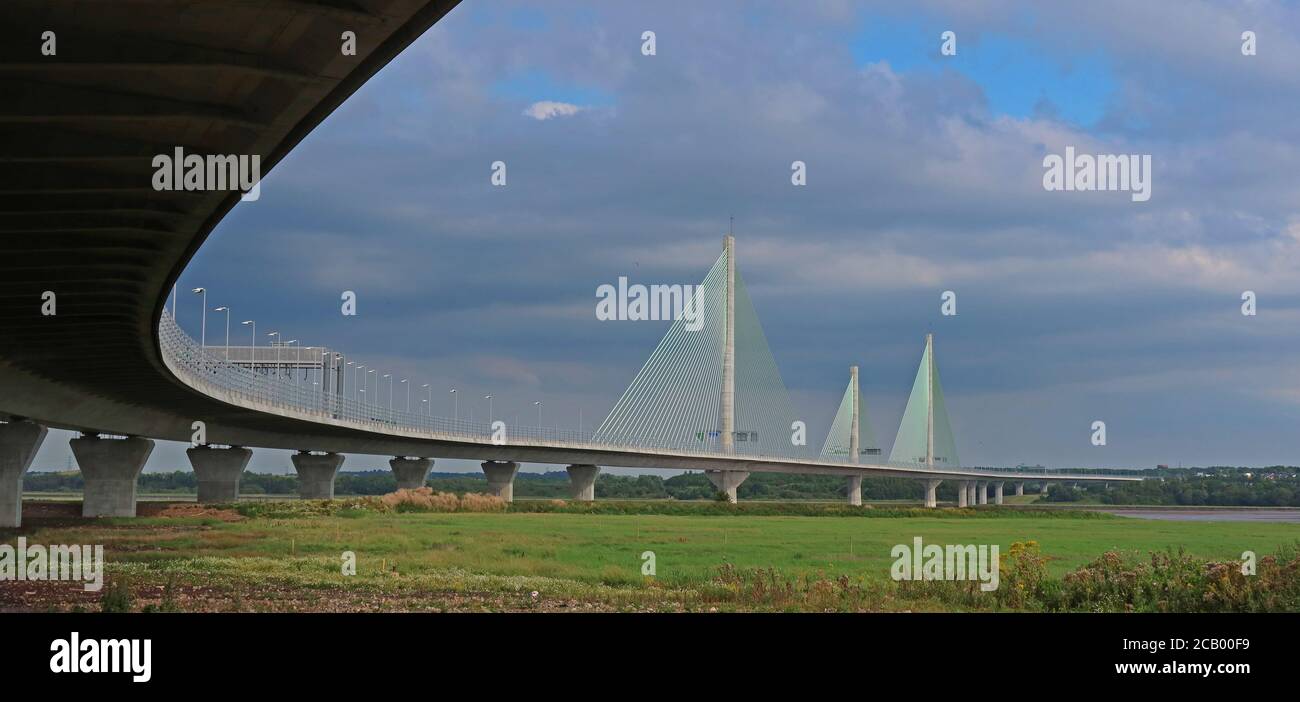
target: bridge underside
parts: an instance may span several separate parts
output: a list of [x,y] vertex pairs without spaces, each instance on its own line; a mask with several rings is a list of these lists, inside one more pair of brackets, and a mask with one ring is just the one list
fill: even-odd
[[[458,0],[231,0],[203,4],[160,0],[102,3],[67,0],[7,0],[1,10],[8,39],[0,49],[0,242],[0,417],[29,418],[52,427],[185,440],[195,419],[260,436],[297,435],[310,444],[334,431],[306,422],[264,415],[215,401],[178,383],[161,361],[155,326],[173,282],[212,229],[238,200],[237,192],[154,191],[152,157],[182,148],[189,154],[259,154],[263,174],[377,71],[449,11]],[[356,32],[356,56],[342,55],[342,32]],[[55,293],[56,315],[42,314],[45,291]],[[42,53],[44,32],[54,32],[54,56]]]

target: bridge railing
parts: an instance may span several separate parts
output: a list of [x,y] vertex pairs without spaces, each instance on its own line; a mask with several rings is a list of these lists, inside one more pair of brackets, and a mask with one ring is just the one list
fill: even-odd
[[[725,453],[714,447],[701,447],[699,441],[658,437],[620,437],[615,441],[596,441],[594,430],[582,432],[542,426],[503,425],[494,429],[493,422],[476,422],[409,411],[323,390],[321,385],[304,381],[296,371],[292,377],[280,373],[279,368],[259,370],[229,362],[211,347],[204,348],[182,330],[167,313],[160,318],[158,331],[161,349],[171,369],[189,384],[214,397],[295,413],[311,415],[313,419],[327,423],[342,423],[379,432],[432,435],[451,440],[519,445],[571,446],[612,450],[644,451],[649,450],[722,458],[744,457],[759,460],[816,460],[824,462],[852,464],[848,456],[820,457],[810,446],[806,455],[770,454],[738,442],[733,452]],[[922,471],[928,467],[922,463],[887,462],[864,456],[860,462]]]

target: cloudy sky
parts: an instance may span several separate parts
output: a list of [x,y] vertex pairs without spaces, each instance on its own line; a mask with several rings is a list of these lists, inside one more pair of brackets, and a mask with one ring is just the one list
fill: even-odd
[[[545,423],[571,429],[603,418],[666,329],[666,322],[598,322],[595,289],[622,276],[644,283],[698,283],[715,258],[732,215],[741,268],[791,396],[820,444],[853,364],[860,365],[868,413],[888,454],[927,333],[932,331],[962,462],[968,465],[1126,466],[1297,463],[1300,378],[1295,362],[1300,318],[1300,184],[1300,8],[1279,2],[1106,1],[1083,3],[895,2],[470,2],[462,4],[359,91],[265,179],[260,202],[240,204],[204,246],[180,282],[209,288],[209,303],[306,343],[340,348],[361,362],[432,386],[435,412],[451,414],[450,387],[460,389],[462,415],[486,413],[485,393],[506,421],[535,422],[534,400],[544,401]],[[1137,203],[1126,192],[1050,192],[1043,188],[1043,158],[1069,147],[1088,154],[1150,154],[1151,200]],[[178,447],[164,447],[148,469],[186,467]],[[287,471],[287,457],[263,451],[253,469]],[[198,298],[185,296],[179,318],[197,334]],[[43,465],[62,468],[65,443],[47,441]],[[341,291],[357,291],[359,315],[339,314]],[[1107,422],[1107,446],[1091,445],[1092,421]],[[807,163],[807,186],[791,185],[791,162]],[[490,184],[492,162],[507,163],[507,186]],[[939,313],[944,290],[957,294],[957,316]],[[384,467],[383,458],[355,457],[344,468]],[[1243,291],[1257,294],[1258,315],[1242,315]],[[1256,33],[1257,55],[1242,55],[1242,32]],[[955,32],[957,54],[940,54],[944,31]],[[656,55],[642,55],[644,31],[655,32]]]

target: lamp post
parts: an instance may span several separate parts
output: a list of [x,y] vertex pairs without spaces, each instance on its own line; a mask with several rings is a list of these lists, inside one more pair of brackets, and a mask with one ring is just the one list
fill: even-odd
[[[376,389],[375,397],[371,398],[368,395],[369,403],[373,409],[378,407],[377,396],[378,392]],[[365,386],[368,391],[369,383],[368,379],[370,374],[375,374],[377,369],[368,369],[365,375]]]
[[275,364],[276,370],[276,377],[278,381],[281,375],[280,361],[281,357],[281,345],[279,341],[280,336],[278,331],[273,331],[268,333],[268,337],[275,337],[276,341],[274,343],[276,350],[276,360]]
[[389,396],[390,404],[389,410],[393,410],[393,401],[392,374],[384,374],[381,378],[386,378],[390,380],[390,392]]
[[225,338],[225,360],[229,361],[230,337],[230,308],[227,306],[223,306],[214,309],[214,311],[226,313]]
[[325,382],[327,366],[332,365],[330,362],[329,352],[326,348],[321,350],[322,358],[321,365],[319,374],[321,387],[323,393],[325,390]]
[[535,401],[533,404],[537,407],[538,411],[538,425],[539,433],[542,425],[542,401]]
[[[295,346],[295,361],[294,370],[292,374],[296,386],[298,382],[297,372],[299,357],[299,346]],[[298,344],[298,339],[293,339],[284,342],[285,345],[294,344]]]
[[240,323],[247,326],[251,324],[251,330],[252,334],[251,339],[252,344],[250,352],[250,367],[256,372],[256,324],[254,320],[246,320]]
[[426,389],[427,394],[427,398],[424,402],[428,405],[427,410],[428,416],[432,417],[431,410],[431,388],[430,384],[424,384],[420,387]]
[[489,408],[489,424],[491,424],[493,420],[494,416],[492,409],[492,394],[484,395],[484,399],[488,400]]
[[453,398],[454,414],[454,420],[458,422],[458,406],[457,391],[454,387],[449,391]]
[[407,379],[401,379],[400,383],[406,385],[406,411],[409,415],[410,409],[410,385]]
[[[358,403],[364,404],[364,388],[356,376],[358,372],[360,372],[367,367],[363,364],[359,364],[354,370],[354,395]],[[362,380],[364,380],[364,373],[363,376]]]
[[202,294],[202,309],[201,336],[201,348],[206,349],[205,335],[206,331],[206,289],[202,287],[197,287],[192,289],[192,293],[198,294]]

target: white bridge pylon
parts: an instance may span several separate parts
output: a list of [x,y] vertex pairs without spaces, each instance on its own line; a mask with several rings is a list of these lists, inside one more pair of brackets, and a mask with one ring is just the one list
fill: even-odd
[[[596,443],[836,462],[879,464],[885,463],[859,390],[857,365],[850,368],[850,380],[820,451],[796,440],[796,414],[736,262],[734,238],[727,235],[722,252],[696,290],[693,301],[696,318],[690,321],[684,315],[673,321],[663,338],[592,437]],[[888,463],[955,468],[959,465],[933,359],[932,337],[927,335],[922,362]]]

